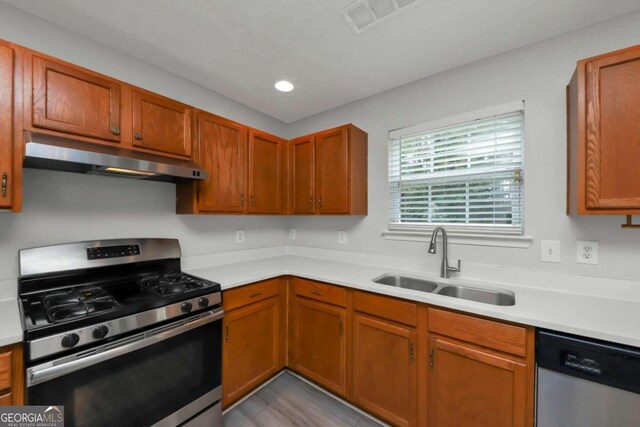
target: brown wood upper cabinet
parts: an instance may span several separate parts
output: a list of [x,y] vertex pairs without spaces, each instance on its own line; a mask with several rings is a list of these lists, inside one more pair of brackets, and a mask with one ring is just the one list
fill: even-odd
[[121,126],[121,83],[84,69],[41,57],[33,54],[31,63],[32,71],[32,105],[31,118],[33,127],[46,129],[114,142],[120,142]]
[[282,139],[258,130],[249,129],[249,168],[248,173],[249,189],[248,212],[260,214],[286,214],[287,195],[286,186],[286,141]]
[[290,165],[289,169],[290,177],[290,213],[295,215],[315,213],[315,137],[313,135],[294,139],[289,142],[290,160]]
[[133,89],[133,145],[140,148],[172,155],[187,157],[192,157],[192,144],[191,140],[192,122],[192,108],[173,100],[149,92]]
[[568,176],[568,214],[640,214],[640,169],[638,165],[640,158],[640,75],[640,45],[580,61],[568,87]]
[[0,184],[0,209],[8,209],[12,207],[13,203],[13,182],[14,178],[13,169],[13,152],[14,130],[13,122],[14,118],[13,109],[14,89],[14,67],[15,53],[12,48],[0,44]]
[[297,214],[367,215],[367,133],[350,124],[289,141],[291,183],[290,184],[290,200],[289,213]]
[[204,112],[198,112],[198,120],[199,164],[209,172],[209,179],[198,183],[198,194],[199,210],[203,212],[219,212],[240,213],[246,211],[247,173],[248,127]]

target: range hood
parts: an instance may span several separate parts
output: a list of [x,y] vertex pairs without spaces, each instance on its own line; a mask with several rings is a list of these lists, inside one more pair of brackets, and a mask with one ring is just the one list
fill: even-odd
[[197,180],[203,180],[208,177],[208,173],[193,162],[163,157],[120,148],[88,143],[71,139],[24,131],[25,152],[24,167],[51,170],[55,170],[87,174],[95,174],[147,180],[179,183]]

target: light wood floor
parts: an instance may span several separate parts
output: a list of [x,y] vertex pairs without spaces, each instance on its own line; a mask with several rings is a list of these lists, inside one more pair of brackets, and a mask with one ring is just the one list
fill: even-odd
[[225,414],[223,420],[223,427],[275,427],[298,426],[315,426],[380,427],[375,422],[289,373],[285,372],[246,400]]

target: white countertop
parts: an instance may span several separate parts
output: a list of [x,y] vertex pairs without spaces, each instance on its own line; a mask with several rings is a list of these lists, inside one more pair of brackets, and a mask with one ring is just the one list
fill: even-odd
[[[557,283],[548,283],[554,278],[542,275],[538,285],[530,280],[524,285],[513,285],[505,279],[501,268],[489,269],[490,274],[482,277],[496,277],[495,280],[469,280],[464,276],[447,280],[410,269],[396,270],[379,265],[393,266],[394,262],[381,262],[373,256],[368,262],[345,262],[329,258],[295,255],[285,255],[286,251],[276,248],[266,248],[257,250],[211,256],[194,257],[185,261],[187,272],[221,283],[223,290],[283,275],[293,275],[343,286],[416,301],[523,324],[631,345],[640,348],[640,300],[635,290],[640,287],[637,283],[622,283],[617,287],[605,279],[578,278],[580,286],[570,285],[557,289]],[[516,306],[496,306],[428,293],[387,286],[374,283],[372,279],[384,274],[396,272],[440,282],[510,290],[515,293]],[[11,292],[5,292],[0,299],[0,346],[22,341],[23,335],[17,298],[6,297],[15,294],[16,286],[13,279]],[[594,294],[594,289],[605,288],[606,292],[598,290],[599,294]],[[631,298],[630,289],[635,293]]]
[[[221,283],[224,290],[282,275],[293,275],[343,286],[407,299],[518,323],[640,347],[640,302],[567,292],[537,287],[499,284],[460,278],[445,280],[438,277],[409,271],[392,270],[388,268],[291,255],[282,255],[273,257],[192,269],[187,272]],[[444,283],[457,283],[483,287],[506,289],[515,293],[516,301],[515,306],[497,306],[423,292],[376,284],[371,280],[387,272],[397,272],[416,277],[422,277]]]
[[23,333],[19,308],[17,299],[0,299],[0,346],[12,344],[23,340]]

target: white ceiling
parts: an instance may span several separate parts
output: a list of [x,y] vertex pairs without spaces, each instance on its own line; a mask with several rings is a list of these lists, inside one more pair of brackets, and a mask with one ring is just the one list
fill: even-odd
[[[429,0],[359,35],[353,33],[338,12],[353,0],[4,0],[5,2],[191,80],[285,122],[291,122],[439,72],[566,32],[640,8],[640,0]],[[296,85],[296,90],[287,94],[276,92],[272,85],[279,79],[288,79]]]

